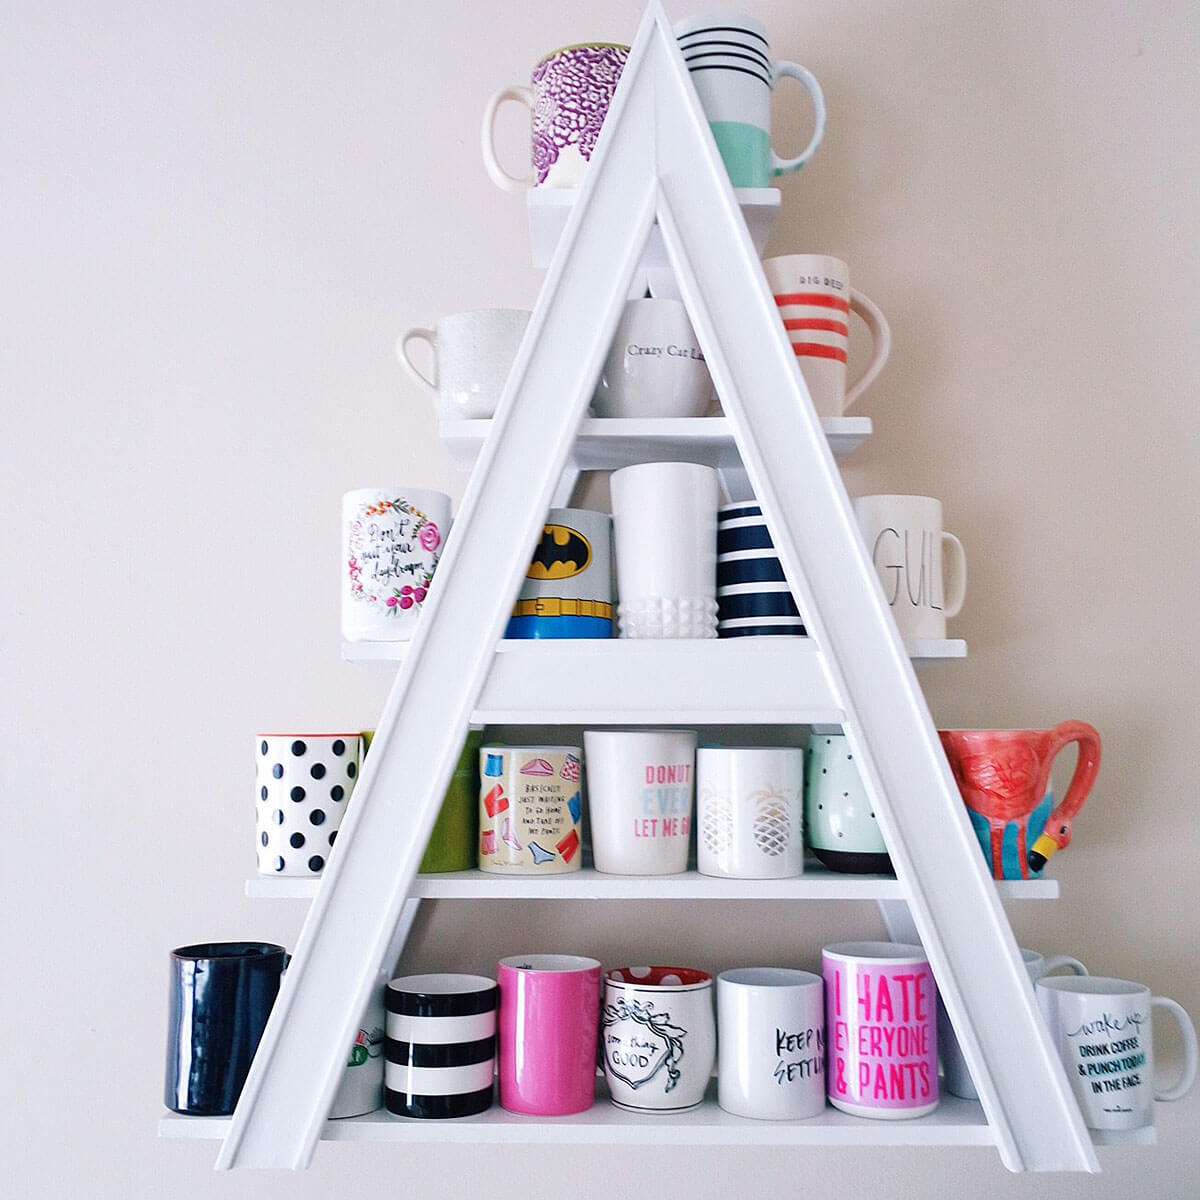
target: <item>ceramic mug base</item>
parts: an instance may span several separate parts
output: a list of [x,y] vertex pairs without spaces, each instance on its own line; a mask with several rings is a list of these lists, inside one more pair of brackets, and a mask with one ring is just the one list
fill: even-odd
[[702,1099],[690,1104],[678,1107],[664,1108],[638,1106],[621,1102],[610,1096],[610,1101],[614,1106],[623,1110],[649,1116],[669,1116],[698,1109],[702,1103]]
[[893,1120],[902,1120],[915,1119],[930,1114],[938,1108],[940,1100],[919,1107],[887,1109],[855,1104],[847,1101],[840,1100],[830,1096],[829,1103],[836,1108],[850,1115],[874,1119]]
[[888,853],[869,853],[837,851],[813,847],[813,853],[821,863],[829,869],[841,873],[864,874],[895,874],[894,870]]
[[452,1119],[473,1116],[489,1109],[493,1103],[493,1086],[489,1085],[486,1089],[471,1093],[436,1096],[410,1096],[402,1092],[385,1089],[385,1108],[393,1115],[412,1119],[433,1120]]

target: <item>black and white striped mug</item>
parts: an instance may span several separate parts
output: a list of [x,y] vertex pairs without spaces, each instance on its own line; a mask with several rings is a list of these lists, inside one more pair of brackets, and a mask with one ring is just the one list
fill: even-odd
[[389,982],[386,995],[385,1101],[388,1111],[399,1116],[433,1119],[469,1116],[486,1110],[492,1105],[499,989],[494,980],[481,976],[438,973],[401,977]]

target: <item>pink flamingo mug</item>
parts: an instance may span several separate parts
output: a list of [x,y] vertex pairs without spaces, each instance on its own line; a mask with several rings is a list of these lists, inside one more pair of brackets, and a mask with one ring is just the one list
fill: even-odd
[[595,959],[569,955],[527,955],[502,958],[497,965],[500,994],[500,1099],[502,1107],[511,1112],[543,1116],[564,1116],[584,1111],[594,1104],[602,965]]
[[[1047,731],[1025,730],[961,730],[939,731],[940,740],[995,879],[1026,879],[1041,872],[1047,860],[1071,841],[1073,822],[1094,785],[1101,758],[1101,742],[1098,730],[1083,721],[1066,721]],[[1053,763],[1059,752],[1073,741],[1079,745],[1078,763],[1064,798],[1056,809],[1047,790]]]

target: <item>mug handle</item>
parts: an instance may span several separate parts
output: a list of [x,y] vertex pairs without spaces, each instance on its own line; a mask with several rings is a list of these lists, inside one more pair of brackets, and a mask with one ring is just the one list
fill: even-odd
[[811,95],[814,109],[815,126],[811,141],[800,154],[791,159],[782,159],[771,149],[772,175],[777,176],[793,172],[802,167],[813,155],[823,139],[826,123],[826,109],[824,96],[819,82],[806,68],[788,61],[777,61],[772,64],[773,84],[783,77],[790,77],[802,83]]
[[852,287],[850,293],[850,307],[863,321],[872,336],[873,350],[871,361],[847,391],[842,406],[843,413],[851,406],[874,380],[882,369],[890,355],[891,341],[890,326],[879,308],[867,297]]
[[1155,1088],[1154,1096],[1157,1101],[1177,1101],[1185,1096],[1195,1081],[1200,1054],[1195,1030],[1188,1014],[1178,1003],[1166,997],[1151,996],[1151,1008],[1160,1008],[1174,1016],[1183,1036],[1185,1056],[1185,1062],[1180,1079],[1170,1088],[1161,1089]]
[[[399,363],[416,382],[437,396],[438,392],[437,349],[437,335],[434,329],[415,327],[406,330],[396,341],[396,353]],[[414,340],[423,340],[429,344],[433,352],[433,379],[428,378],[415,364],[408,353],[408,343]]]
[[946,549],[950,548],[949,560],[952,566],[948,573],[951,595],[943,597],[943,614],[946,619],[957,616],[961,611],[965,598],[967,572],[965,552],[961,542],[954,534],[943,531],[941,535],[942,543],[943,563],[947,561]]
[[1031,870],[1040,871],[1052,855],[1069,844],[1072,834],[1072,821],[1082,807],[1095,781],[1101,758],[1101,742],[1099,732],[1088,723],[1068,720],[1051,730],[1052,746],[1049,757],[1052,761],[1068,743],[1075,742],[1079,743],[1079,754],[1074,773],[1062,803],[1051,813],[1044,831],[1029,851],[1028,859]]
[[1044,961],[1043,972],[1038,978],[1042,978],[1065,966],[1076,976],[1089,976],[1088,970],[1079,960],[1067,955],[1048,956]]
[[492,181],[504,191],[518,192],[530,189],[534,181],[532,173],[527,177],[519,178],[506,172],[499,162],[494,149],[494,124],[496,115],[501,105],[506,101],[516,101],[525,105],[532,112],[535,104],[532,89],[522,86],[510,86],[500,90],[492,96],[485,108],[481,132],[481,147],[484,164]]

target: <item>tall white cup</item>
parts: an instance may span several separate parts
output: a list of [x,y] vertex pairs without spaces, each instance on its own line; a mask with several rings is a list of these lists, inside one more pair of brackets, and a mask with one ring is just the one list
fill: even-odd
[[806,1119],[824,1112],[826,1105],[824,1035],[824,986],[821,977],[808,972],[783,968],[761,967],[723,971],[718,977],[718,1100],[721,1108],[737,1115],[761,1119]]
[[615,471],[610,478],[619,599],[618,616],[620,637],[638,638],[713,638],[717,637],[716,566],[716,535],[719,489],[717,472],[713,468],[690,463],[645,463]]
[[803,873],[802,807],[804,751],[793,747],[704,747],[697,750],[698,869],[702,874],[739,878],[789,878]]
[[934,497],[899,495],[870,495],[854,500],[854,509],[866,547],[871,556],[901,637],[906,640],[945,639],[946,620],[961,612],[966,589],[966,560],[962,544],[953,534],[943,531],[942,503]]
[[[1135,1129],[1153,1125],[1153,1101],[1177,1101],[1185,1096],[1195,1081],[1200,1054],[1195,1031],[1187,1012],[1174,1000],[1152,995],[1145,985],[1113,978],[1068,976],[1039,979],[1035,985],[1036,998],[1088,1128],[1103,1130]],[[1151,1016],[1154,1009],[1170,1014],[1178,1024],[1184,1043],[1184,1066],[1180,1078],[1170,1088],[1156,1086]]]
[[627,875],[663,875],[686,871],[694,795],[695,731],[685,730],[635,730],[631,731],[584,731],[585,757],[588,776],[588,798],[595,869],[603,873]]

